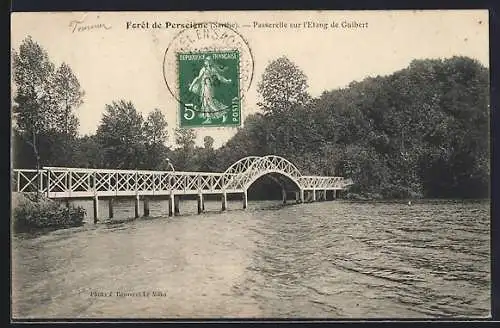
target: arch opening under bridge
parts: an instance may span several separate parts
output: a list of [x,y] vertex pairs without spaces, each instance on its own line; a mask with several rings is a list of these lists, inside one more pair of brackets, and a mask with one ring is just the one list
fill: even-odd
[[265,172],[257,176],[255,176],[249,184],[247,189],[248,200],[282,200],[285,204],[287,199],[299,199],[300,195],[300,186],[296,180],[279,172],[272,171],[270,172]]

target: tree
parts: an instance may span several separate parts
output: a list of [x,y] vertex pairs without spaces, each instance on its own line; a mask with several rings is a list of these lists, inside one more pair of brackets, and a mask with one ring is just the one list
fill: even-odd
[[176,144],[180,146],[181,148],[185,150],[194,148],[196,136],[194,129],[175,128],[175,136]]
[[213,147],[214,142],[214,138],[210,136],[205,136],[203,140],[204,142],[204,147],[205,148],[201,149],[199,169],[202,171],[209,172],[218,171],[217,163],[217,159],[215,151]]
[[143,118],[130,101],[121,100],[117,102],[113,101],[111,105],[106,105],[105,112],[97,129],[96,136],[102,152],[103,162],[101,166],[118,169],[132,169],[145,168],[145,159],[146,155],[145,140],[143,133]]
[[84,136],[77,138],[75,142],[75,152],[73,156],[76,163],[78,163],[78,167],[93,168],[101,168],[104,161],[102,157],[103,153],[96,135],[84,135]]
[[76,134],[76,127],[72,124],[73,110],[77,109],[83,102],[84,91],[83,91],[77,78],[71,69],[66,63],[62,63],[58,68],[53,79],[53,98],[56,103],[59,114],[63,122],[63,132],[69,135],[73,135]]
[[144,130],[146,141],[150,144],[162,144],[166,142],[168,138],[168,132],[167,130],[168,124],[165,117],[162,112],[158,109],[154,109],[153,111],[149,113],[144,124]]
[[76,77],[69,66],[64,63],[54,72],[55,66],[50,60],[47,52],[30,37],[28,37],[20,44],[19,52],[13,51],[13,78],[15,94],[13,110],[16,127],[22,140],[30,146],[34,155],[34,163],[38,169],[42,162],[51,165],[68,165],[70,161],[70,156],[73,152],[74,140],[77,134],[78,122],[72,111],[80,106],[84,94]]
[[475,60],[464,57],[455,57],[447,59],[414,60],[408,67],[387,76],[369,77],[361,81],[354,81],[344,88],[326,91],[319,97],[302,104],[287,98],[288,79],[283,77],[287,60],[282,58],[270,63],[258,88],[265,101],[261,104],[266,115],[257,114],[248,117],[244,126],[222,147],[216,153],[221,170],[244,156],[272,153],[283,156],[291,161],[305,174],[341,175],[351,178],[356,182],[350,191],[361,196],[395,198],[412,196],[439,197],[488,197],[490,169],[489,158],[489,89],[488,70]]
[[166,119],[160,109],[155,109],[149,113],[143,125],[143,129],[146,145],[147,152],[146,165],[148,169],[159,169],[165,161],[167,157],[167,153],[168,149],[165,144],[168,138],[167,123]]
[[283,56],[269,63],[262,76],[262,80],[258,85],[258,89],[263,101],[258,104],[263,108],[264,112],[275,113],[280,113],[288,111],[295,105],[306,105],[310,98],[306,90],[308,88],[306,75],[292,62],[287,57]]
[[266,116],[265,124],[267,130],[265,143],[271,152],[275,154],[285,151],[283,147],[289,147],[291,134],[289,130],[289,124],[295,124],[295,118],[293,113],[296,108],[305,106],[309,103],[310,97],[306,90],[308,88],[306,75],[292,62],[287,57],[283,56],[271,62],[266,68],[262,76],[262,80],[258,85],[258,91],[262,99],[258,104],[263,110]]
[[196,170],[195,163],[197,163],[195,148],[196,133],[195,133],[194,129],[175,128],[175,138],[176,144],[180,146],[173,154],[173,160],[176,170],[182,170],[187,171]]
[[214,138],[210,136],[205,136],[204,139],[204,146],[205,150],[213,150]]
[[82,90],[79,82],[71,69],[66,63],[62,63],[58,68],[53,79],[53,99],[56,103],[57,109],[61,124],[59,130],[64,136],[64,158],[66,162],[70,161],[70,156],[72,153],[72,145],[74,142],[77,135],[78,121],[73,112],[72,111],[77,109],[83,102],[84,91]]
[[251,114],[245,119],[243,128],[239,128],[236,134],[224,145],[216,151],[217,167],[219,171],[223,171],[238,160],[244,157],[252,155],[257,156],[262,156],[268,154],[268,145],[266,142],[266,136],[269,132],[265,124],[266,120],[264,116],[260,114]]
[[44,49],[29,36],[20,44],[19,52],[13,51],[13,79],[15,83],[15,93],[13,110],[16,126],[22,137],[32,148],[34,154],[37,171],[40,167],[39,138],[41,134],[54,127],[57,121],[57,117],[51,107],[51,80],[54,70],[54,66],[49,59],[48,54]]

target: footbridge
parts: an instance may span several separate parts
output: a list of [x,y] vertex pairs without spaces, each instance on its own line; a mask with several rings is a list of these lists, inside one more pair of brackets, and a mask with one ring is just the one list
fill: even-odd
[[203,212],[203,196],[211,194],[221,195],[222,211],[226,210],[227,194],[242,194],[243,209],[248,205],[248,190],[253,183],[262,176],[268,175],[282,186],[283,202],[286,202],[287,192],[294,191],[296,203],[302,203],[308,200],[326,200],[329,191],[335,199],[337,190],[343,190],[352,184],[352,180],[341,177],[317,176],[302,175],[295,165],[283,157],[272,155],[262,157],[252,156],[243,158],[232,165],[224,172],[195,172],[169,171],[125,170],[58,167],[45,167],[39,170],[27,169],[14,169],[14,191],[22,193],[35,192],[43,193],[47,198],[68,200],[78,198],[92,198],[94,202],[94,223],[99,219],[98,206],[99,199],[107,199],[109,203],[109,216],[113,217],[112,202],[115,197],[135,197],[135,214],[138,218],[139,199],[144,200],[144,216],[149,215],[148,199],[157,196],[163,196],[169,198],[169,216],[178,213],[179,201],[182,195],[198,195],[198,213]]

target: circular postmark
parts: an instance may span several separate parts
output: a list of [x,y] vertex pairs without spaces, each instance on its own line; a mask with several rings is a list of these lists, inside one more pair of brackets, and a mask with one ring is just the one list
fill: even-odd
[[241,125],[241,101],[251,85],[253,79],[254,67],[253,55],[247,41],[234,29],[225,24],[210,22],[194,23],[189,27],[182,30],[176,35],[165,50],[163,65],[163,75],[168,90],[180,105],[179,110],[181,127],[235,125]]

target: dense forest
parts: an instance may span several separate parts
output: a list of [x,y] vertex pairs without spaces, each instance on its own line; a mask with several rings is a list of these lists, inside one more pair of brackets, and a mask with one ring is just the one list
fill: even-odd
[[[490,169],[489,120],[489,70],[475,60],[465,57],[414,60],[406,68],[387,76],[370,77],[360,81],[354,81],[344,88],[325,91],[317,98],[309,96],[307,76],[286,57],[277,58],[269,64],[258,83],[260,98],[258,113],[247,117],[244,124],[230,140],[220,148],[213,149],[214,138],[205,137],[203,147],[195,145],[196,131],[191,129],[175,129],[175,136],[169,136],[167,132],[168,123],[161,109],[152,109],[145,118],[129,99],[119,99],[107,105],[94,135],[79,136],[76,112],[84,100],[85,94],[71,68],[63,62],[57,69],[43,48],[28,36],[13,56],[13,80],[15,84],[13,110],[13,166],[21,168],[34,168],[44,166],[69,166],[99,168],[168,170],[172,162],[177,170],[202,171],[223,171],[231,164],[244,156],[274,154],[283,156],[295,164],[303,174],[333,175],[350,177],[355,182],[346,196],[372,198],[426,197],[435,198],[489,198]],[[176,147],[166,146],[174,142]]]

